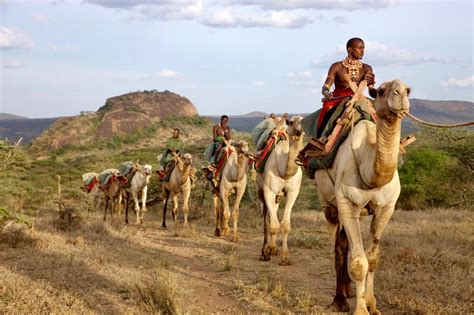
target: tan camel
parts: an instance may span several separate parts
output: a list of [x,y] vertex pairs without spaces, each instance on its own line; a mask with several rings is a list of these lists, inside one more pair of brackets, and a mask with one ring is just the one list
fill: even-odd
[[[300,123],[302,117],[296,116],[290,120],[288,128],[288,139],[280,140],[268,158],[263,173],[257,175],[258,194],[262,205],[264,226],[264,240],[260,259],[266,261],[270,260],[270,255],[276,255],[277,250],[276,243],[276,238],[279,233],[282,241],[281,260],[281,265],[286,265],[290,264],[287,241],[291,226],[290,218],[292,209],[299,192],[302,179],[302,173],[301,169],[295,162],[296,157],[303,147],[303,129]],[[286,195],[287,199],[284,213],[281,224],[278,219],[277,214],[281,197]]]
[[[337,286],[336,293],[332,306],[336,311],[349,311],[346,297],[350,295],[350,280],[356,283],[356,309],[354,314],[376,314],[380,314],[376,307],[376,300],[374,294],[374,275],[379,259],[379,244],[382,233],[393,213],[400,191],[400,185],[397,168],[397,161],[399,150],[401,126],[401,120],[409,111],[409,88],[398,80],[383,83],[378,89],[375,101],[375,107],[378,118],[377,123],[362,121],[356,125],[339,149],[331,169],[315,171],[315,180],[319,193],[320,200],[332,233],[335,237]],[[371,236],[367,253],[365,253],[360,228],[360,214],[366,210],[373,216],[370,231]]]
[[163,196],[163,214],[162,227],[166,228],[166,217],[167,203],[170,196],[171,196],[173,203],[172,215],[174,223],[175,221],[176,223],[178,207],[178,196],[183,193],[183,204],[182,208],[184,216],[184,226],[187,226],[188,222],[187,218],[189,210],[189,199],[192,186],[190,176],[192,161],[192,155],[188,153],[184,154],[183,160],[175,153],[173,153],[173,158],[176,164],[171,174],[168,182],[163,182],[162,186]]
[[[219,237],[222,229],[222,235],[227,236],[229,233],[229,228],[228,223],[230,216],[229,196],[235,192],[236,196],[232,211],[233,223],[233,234],[232,241],[237,242],[238,240],[238,233],[237,226],[239,214],[239,210],[240,202],[245,191],[247,182],[247,175],[246,175],[249,157],[248,155],[249,147],[247,141],[239,141],[236,148],[229,144],[222,150],[227,150],[229,155],[222,170],[222,175],[218,185],[218,189],[213,189],[213,197],[215,221],[216,225],[215,235]],[[221,201],[221,205],[219,207],[219,200]]]

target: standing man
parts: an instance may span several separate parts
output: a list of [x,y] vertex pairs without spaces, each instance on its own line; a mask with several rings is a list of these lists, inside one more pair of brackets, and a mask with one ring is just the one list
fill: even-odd
[[[302,123],[306,133],[313,138],[307,146],[299,155],[298,160],[305,161],[305,152],[308,150],[322,150],[329,136],[336,124],[336,121],[339,116],[333,117],[335,112],[342,114],[343,111],[338,111],[339,106],[344,106],[354,93],[361,81],[365,80],[369,89],[369,94],[374,97],[376,92],[374,87],[375,81],[375,77],[371,66],[360,61],[363,58],[365,46],[363,40],[359,38],[352,38],[346,43],[347,57],[340,61],[333,63],[329,69],[328,74],[322,89],[323,99],[322,98],[323,105],[321,109],[303,119]],[[331,88],[334,83],[335,88],[331,93]]]

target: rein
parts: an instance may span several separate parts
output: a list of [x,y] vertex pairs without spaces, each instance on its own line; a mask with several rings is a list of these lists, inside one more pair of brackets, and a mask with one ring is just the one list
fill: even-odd
[[466,123],[450,124],[438,124],[425,121],[409,113],[407,113],[408,118],[409,117],[416,122],[417,122],[423,125],[436,128],[454,128],[459,127],[470,126],[474,125],[474,121],[464,122]]

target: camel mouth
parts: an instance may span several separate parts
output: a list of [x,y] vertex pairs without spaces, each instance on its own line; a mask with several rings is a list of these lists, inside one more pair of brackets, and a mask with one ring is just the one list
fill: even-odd
[[409,110],[407,109],[391,109],[390,112],[395,115],[398,117],[396,118],[402,119],[408,114]]

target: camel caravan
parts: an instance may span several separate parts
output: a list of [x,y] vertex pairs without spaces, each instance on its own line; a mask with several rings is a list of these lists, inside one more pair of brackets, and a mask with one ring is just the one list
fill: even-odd
[[[401,121],[409,111],[409,86],[398,80],[384,82],[376,89],[372,67],[359,61],[363,55],[363,40],[355,38],[347,43],[348,57],[332,65],[322,90],[323,108],[304,118],[300,116],[290,117],[286,114],[281,117],[272,114],[254,128],[251,134],[257,151],[251,154],[247,141],[233,142],[227,115],[222,116],[219,124],[213,126],[213,140],[203,156],[210,163],[202,171],[212,193],[216,237],[230,235],[229,218],[233,219],[232,241],[238,242],[238,224],[240,203],[246,188],[249,169],[255,169],[258,195],[261,205],[263,238],[260,260],[267,261],[279,251],[282,265],[291,264],[287,240],[291,229],[291,212],[300,191],[303,174],[314,180],[320,203],[334,241],[336,280],[336,290],[331,307],[334,311],[349,311],[347,297],[357,296],[355,314],[378,314],[374,292],[374,275],[379,259],[379,245],[383,232],[393,213],[400,193],[400,184],[397,168],[401,142]],[[109,169],[99,174],[89,173],[83,175],[83,190],[105,200],[104,221],[109,210],[110,215],[121,214],[122,198],[127,212],[131,194],[133,201],[137,224],[142,224],[146,207],[147,189],[151,176],[151,166],[127,161],[115,169]],[[184,226],[188,225],[189,201],[196,178],[192,155],[184,152],[184,146],[179,136],[179,129],[175,129],[172,138],[168,139],[166,151],[158,157],[160,168],[156,173],[162,185],[163,201],[163,214],[162,227],[166,228],[166,212],[168,200],[172,199],[172,218],[176,222],[178,213],[178,198],[182,197],[182,210],[184,217]],[[371,215],[372,219],[368,249],[364,249],[360,221],[362,215]],[[281,222],[277,214],[282,198],[287,198]],[[229,197],[235,193],[234,205],[230,205]],[[281,239],[281,249],[277,250],[277,239]],[[367,88],[372,99],[363,95]],[[138,197],[140,193],[142,197],[141,208]],[[355,293],[350,285],[355,282]],[[329,90],[334,83],[335,90]]]

